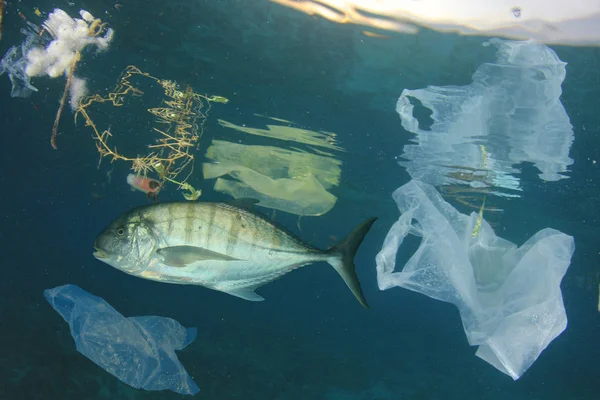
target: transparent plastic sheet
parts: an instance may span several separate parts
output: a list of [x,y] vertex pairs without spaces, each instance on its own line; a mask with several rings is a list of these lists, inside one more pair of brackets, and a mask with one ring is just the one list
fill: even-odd
[[173,319],[155,316],[133,317],[125,318],[101,298],[91,294],[74,285],[70,284],[43,291],[45,298],[69,325],[78,351],[102,368],[123,382],[135,388],[149,390],[171,390],[179,394],[195,395],[199,390],[178,359],[174,351],[183,349],[196,338],[197,328],[185,328]]
[[[392,226],[376,259],[378,285],[381,290],[397,287],[403,287],[456,305],[459,309],[464,329],[470,345],[479,346],[476,355],[516,380],[531,366],[541,353],[567,326],[567,319],[563,304],[560,283],[569,265],[575,247],[573,238],[556,230],[548,228],[539,231],[520,247],[496,235],[488,223],[483,219],[478,234],[473,234],[478,217],[477,212],[468,216],[460,213],[444,200],[433,186],[413,180],[395,191],[393,195],[401,213],[399,220]],[[409,234],[421,237],[421,244],[401,271],[395,271],[396,254],[404,239]]]
[[[573,127],[560,99],[562,91],[561,87],[566,75],[566,64],[547,46],[530,41],[508,41],[493,39],[485,44],[497,47],[496,61],[482,64],[473,75],[471,84],[463,86],[431,86],[421,89],[403,91],[396,105],[404,129],[415,134],[414,143],[405,146],[399,163],[406,168],[412,178],[437,186],[457,184],[467,184],[473,187],[496,187],[510,191],[521,190],[517,165],[523,162],[531,162],[538,168],[541,180],[552,181],[567,178],[564,174],[573,161],[568,155],[574,138]],[[425,128],[416,116],[418,106],[431,112],[432,126]]]
[[25,39],[20,46],[11,46],[0,61],[0,75],[7,73],[12,84],[11,97],[26,97],[30,96],[32,92],[38,91],[30,82],[30,78],[25,72],[28,61],[26,57],[27,53],[35,46],[38,39],[38,27],[27,21],[27,29],[21,29],[21,32],[25,35]]
[[207,150],[206,157],[214,162],[203,164],[204,179],[217,179],[213,188],[217,191],[229,194],[235,198],[252,198],[260,201],[257,205],[300,215],[323,215],[332,209],[338,199],[327,190],[339,184],[342,162],[330,156],[315,154],[300,150],[292,150],[271,146],[247,145],[213,139],[212,145]]

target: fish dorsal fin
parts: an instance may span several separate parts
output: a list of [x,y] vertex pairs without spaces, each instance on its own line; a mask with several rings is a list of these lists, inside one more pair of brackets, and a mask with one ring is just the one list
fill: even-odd
[[266,299],[254,292],[254,288],[248,287],[245,288],[230,289],[224,292],[231,295],[250,301],[262,301]]
[[221,261],[232,261],[237,260],[236,258],[200,247],[194,246],[183,245],[181,246],[174,246],[158,249],[157,252],[163,259],[164,263],[169,266],[176,267],[184,267],[195,262],[208,260]]
[[235,199],[229,200],[222,202],[225,204],[243,209],[249,210],[253,208],[253,206],[259,203],[259,200],[250,198],[238,198],[240,199]]

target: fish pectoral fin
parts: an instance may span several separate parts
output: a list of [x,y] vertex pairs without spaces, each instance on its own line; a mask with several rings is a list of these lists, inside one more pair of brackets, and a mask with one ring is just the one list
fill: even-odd
[[256,293],[255,293],[253,288],[240,288],[236,289],[230,289],[226,291],[222,291],[224,292],[233,296],[234,296],[250,301],[261,301],[265,300],[264,298]]
[[221,253],[215,252],[201,247],[193,246],[183,245],[181,246],[174,246],[158,249],[157,253],[162,257],[165,264],[174,267],[184,267],[195,262],[208,260],[223,261],[233,261],[238,259]]

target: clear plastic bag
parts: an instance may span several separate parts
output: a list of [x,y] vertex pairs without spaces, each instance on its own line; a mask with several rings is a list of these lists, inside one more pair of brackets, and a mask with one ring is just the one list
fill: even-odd
[[74,285],[66,285],[43,291],[46,299],[52,306],[68,323],[78,351],[108,372],[130,386],[147,390],[170,390],[182,394],[195,395],[199,390],[178,359],[174,351],[183,349],[195,339],[197,332],[196,328],[185,328],[176,321],[167,317],[150,316],[125,318],[104,300],[85,291]]
[[[497,48],[496,61],[482,64],[473,75],[471,84],[461,86],[434,86],[413,90],[405,89],[395,105],[404,129],[416,135],[410,144],[405,146],[399,163],[406,168],[412,178],[437,186],[467,183],[473,187],[492,187],[516,191],[521,191],[518,164],[530,161],[539,171],[539,177],[545,181],[554,181],[567,178],[565,174],[574,161],[568,155],[574,138],[573,126],[561,101],[562,85],[566,75],[566,65],[550,47],[531,41],[508,41],[493,39],[486,43]],[[421,116],[430,111],[431,126],[427,128]]]
[[[468,216],[460,213],[444,200],[433,186],[414,180],[395,191],[393,196],[401,212],[399,220],[392,226],[376,259],[378,284],[381,290],[397,287],[403,287],[442,301],[453,303],[458,307],[469,343],[479,347],[475,354],[516,380],[531,366],[541,353],[568,325],[563,303],[560,283],[569,265],[575,247],[573,238],[556,230],[547,228],[538,232],[520,247],[496,235],[488,223],[483,219],[477,235],[473,234],[478,217],[477,212]],[[421,237],[421,244],[401,271],[395,272],[396,254],[404,239],[409,234]]]

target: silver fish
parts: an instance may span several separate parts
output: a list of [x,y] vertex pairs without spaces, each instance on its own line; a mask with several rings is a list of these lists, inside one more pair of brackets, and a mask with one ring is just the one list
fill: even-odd
[[353,257],[376,218],[369,219],[361,224],[341,243],[326,251],[308,245],[295,236],[248,209],[247,201],[237,200],[229,203],[185,202],[161,203],[133,209],[111,223],[97,238],[94,244],[96,258],[126,273],[146,279],[169,283],[199,285],[252,301],[263,301],[263,297],[255,293],[255,289],[307,264],[322,261],[329,263],[339,274],[362,305],[368,307],[355,271]]

